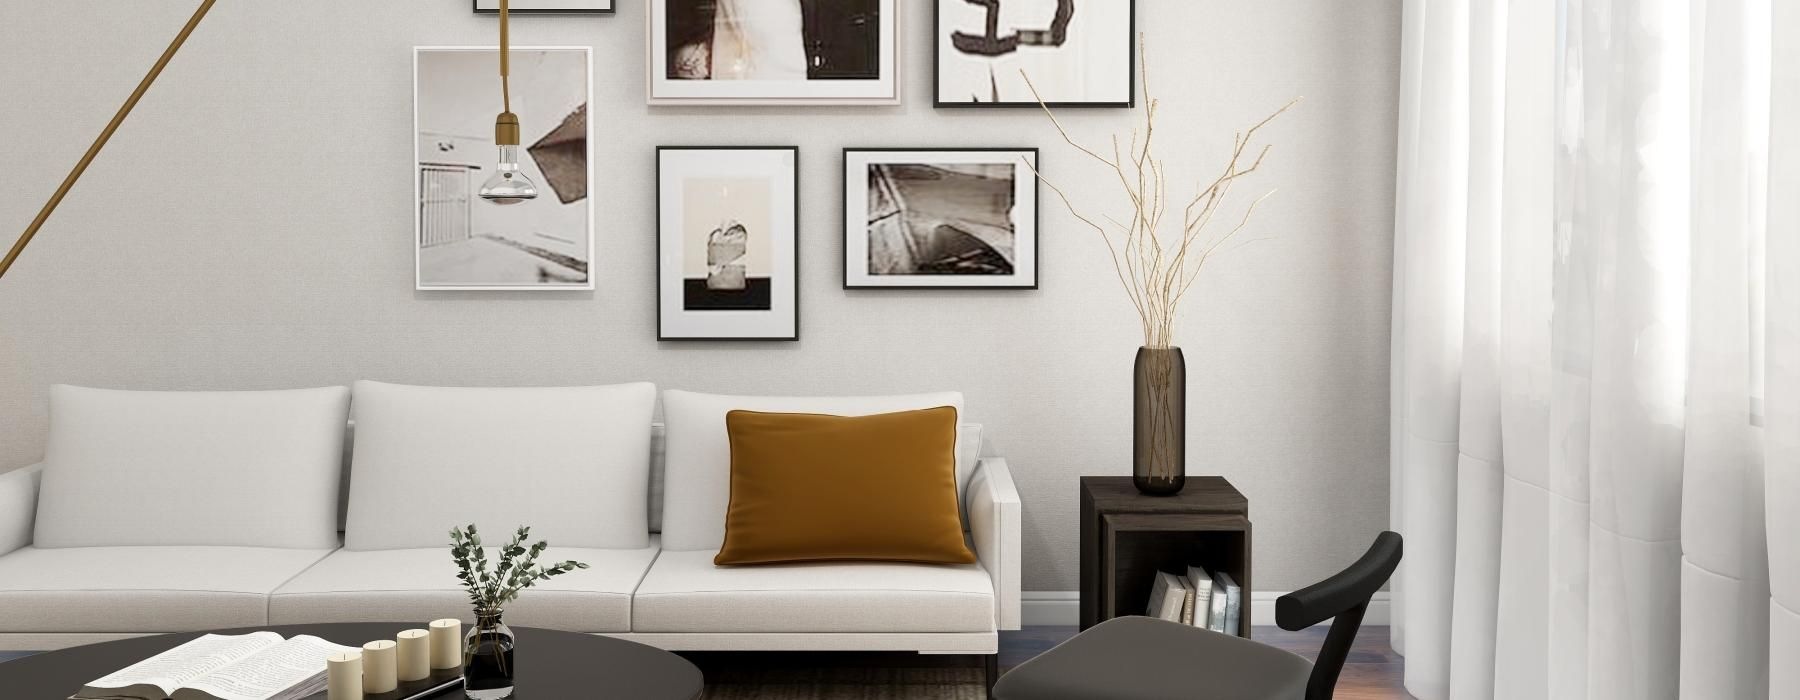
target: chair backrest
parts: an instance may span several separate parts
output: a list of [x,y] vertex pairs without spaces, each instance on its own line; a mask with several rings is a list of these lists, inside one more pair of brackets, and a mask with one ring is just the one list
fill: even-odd
[[1399,534],[1389,531],[1380,534],[1371,547],[1360,559],[1342,571],[1316,584],[1281,597],[1276,602],[1276,621],[1281,628],[1291,631],[1303,630],[1327,619],[1334,620],[1314,665],[1306,693],[1307,700],[1329,700],[1372,597],[1389,579],[1403,556],[1403,539]]

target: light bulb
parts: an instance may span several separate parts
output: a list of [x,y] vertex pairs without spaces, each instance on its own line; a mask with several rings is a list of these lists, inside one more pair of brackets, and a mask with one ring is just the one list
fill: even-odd
[[511,205],[535,199],[538,195],[537,187],[520,169],[517,145],[500,145],[499,150],[499,159],[495,174],[484,183],[479,191],[479,197],[499,205]]

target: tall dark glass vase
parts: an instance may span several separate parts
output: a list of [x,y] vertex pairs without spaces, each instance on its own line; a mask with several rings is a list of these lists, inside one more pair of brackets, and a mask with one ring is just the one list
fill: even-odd
[[514,634],[502,621],[503,610],[481,608],[476,610],[477,623],[466,635],[464,645],[464,675],[466,696],[471,700],[503,700],[514,697]]
[[1179,347],[1158,348],[1144,347],[1137,352],[1134,371],[1134,484],[1140,492],[1150,495],[1172,495],[1181,491],[1185,484],[1185,386],[1185,360]]

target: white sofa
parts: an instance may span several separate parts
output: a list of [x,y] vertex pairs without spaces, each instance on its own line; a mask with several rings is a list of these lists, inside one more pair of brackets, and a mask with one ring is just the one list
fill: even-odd
[[[416,621],[470,614],[447,554],[450,527],[480,522],[487,544],[496,545],[521,523],[552,543],[546,560],[577,559],[592,566],[541,584],[507,607],[508,624],[611,635],[674,650],[856,650],[993,655],[999,631],[1020,626],[1020,503],[1004,459],[980,456],[980,425],[959,427],[959,485],[976,564],[960,566],[838,562],[719,568],[711,563],[723,534],[730,471],[723,412],[735,408],[857,415],[963,403],[959,394],[850,398],[725,397],[674,391],[664,393],[665,425],[651,423],[657,394],[650,384],[561,389],[440,389],[361,382],[355,387],[282,392],[154,393],[54,387],[51,430],[44,463],[0,475],[0,650],[43,650],[152,633],[337,621]],[[344,431],[354,405],[354,438]]]

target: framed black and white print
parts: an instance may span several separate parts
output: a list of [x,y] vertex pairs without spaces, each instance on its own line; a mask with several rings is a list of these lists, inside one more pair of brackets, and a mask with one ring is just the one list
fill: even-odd
[[936,57],[936,107],[1038,107],[1031,85],[1051,107],[1132,107],[1135,103],[1136,43],[1135,0],[931,0],[936,3],[935,37]]
[[798,147],[661,147],[657,152],[658,320],[659,340],[798,340]]
[[499,100],[497,82],[488,78],[498,71],[499,48],[490,47],[416,47],[414,51],[415,90],[414,199],[415,289],[421,291],[559,291],[596,289],[591,267],[594,259],[592,133],[587,111],[592,97],[591,47],[512,46],[512,104],[521,122],[520,172],[538,186],[540,195],[528,201],[502,204],[482,199],[477,193],[500,165],[492,127]]
[[648,8],[648,100],[652,105],[892,105],[900,103],[898,0],[646,0]]
[[[614,14],[616,0],[513,0],[509,7],[509,12],[515,14]],[[472,0],[475,12],[483,14],[497,14],[499,10],[500,0]]]
[[1007,149],[846,149],[844,154],[845,268],[845,289],[1037,289],[1038,281],[1039,154],[1035,148]]

